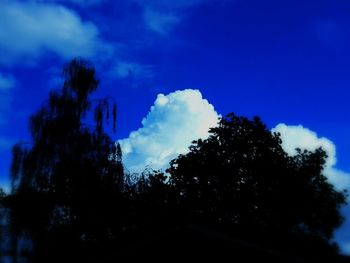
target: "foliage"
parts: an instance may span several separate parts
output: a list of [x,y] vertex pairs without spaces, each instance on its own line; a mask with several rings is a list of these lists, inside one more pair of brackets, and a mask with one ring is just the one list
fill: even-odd
[[[94,68],[82,60],[73,60],[70,64],[66,65],[63,72],[65,79],[62,89],[51,91],[48,101],[30,118],[30,130],[32,137],[31,145],[16,144],[13,149],[13,160],[11,172],[12,184],[12,221],[17,230],[16,235],[23,234],[23,229],[34,237],[37,252],[42,251],[37,255],[47,254],[65,246],[65,239],[78,243],[82,240],[87,243],[97,240],[105,240],[109,238],[111,225],[109,220],[114,219],[114,210],[120,198],[124,179],[120,146],[115,144],[108,134],[104,132],[104,125],[112,115],[115,124],[116,110],[116,105],[110,106],[109,99],[93,101],[89,98],[92,92],[96,90],[98,85]],[[87,125],[84,121],[90,121],[88,114],[94,105],[94,125]],[[66,235],[61,234],[69,228]],[[50,238],[53,242],[45,242]]]
[[[258,239],[274,239],[279,243],[284,239],[312,238],[323,244],[327,244],[331,241],[333,231],[341,224],[343,219],[339,210],[345,202],[346,192],[337,192],[324,175],[323,171],[327,155],[321,148],[313,152],[298,150],[297,156],[288,156],[281,147],[281,140],[278,134],[272,134],[258,117],[251,120],[231,114],[220,120],[218,127],[211,129],[209,139],[194,141],[188,154],[180,156],[171,162],[169,170],[171,184],[176,190],[180,204],[187,210],[187,216],[194,222],[205,224],[211,224],[224,226],[236,235]],[[313,246],[313,242],[309,242],[308,247]]]

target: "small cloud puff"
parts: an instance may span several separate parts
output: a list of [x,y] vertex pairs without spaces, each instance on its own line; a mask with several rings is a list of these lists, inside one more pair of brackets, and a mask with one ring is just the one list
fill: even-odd
[[174,27],[180,23],[182,18],[184,9],[188,8],[192,6],[197,5],[206,1],[207,0],[171,0],[167,1],[161,0],[151,0],[147,1],[139,0],[133,0],[140,4],[143,8],[143,17],[145,25],[148,29],[156,33],[161,35],[165,35],[169,33]]
[[313,151],[321,147],[325,150],[328,156],[324,172],[325,175],[328,179],[335,187],[337,190],[350,189],[350,174],[335,168],[337,162],[336,155],[336,147],[333,142],[326,138],[322,137],[321,138],[314,132],[306,128],[301,125],[295,126],[291,126],[284,124],[280,124],[273,128],[271,132],[276,132],[280,133],[282,141],[282,147],[288,154],[292,156],[296,154],[296,147],[305,150]]
[[209,129],[217,125],[219,116],[212,105],[208,101],[203,98],[199,90],[186,89],[188,90],[177,91],[167,95],[159,94],[155,102],[147,116],[142,121],[142,128],[136,131],[131,132],[128,138],[119,141],[121,145],[123,153],[123,158],[126,168],[132,172],[142,172],[147,166],[156,169],[166,169],[170,161],[179,155],[187,153],[192,141],[201,138],[207,138]]
[[161,35],[165,35],[175,27],[180,21],[180,20],[179,16],[174,14],[175,13],[164,13],[164,12],[148,8],[147,8],[144,13],[144,21],[148,29],[149,29]]

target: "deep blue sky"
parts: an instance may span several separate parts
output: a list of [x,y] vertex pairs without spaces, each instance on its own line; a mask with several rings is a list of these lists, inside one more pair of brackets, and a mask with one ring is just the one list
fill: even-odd
[[[27,119],[42,103],[51,88],[59,87],[61,66],[75,56],[86,57],[95,64],[101,81],[101,88],[96,97],[108,94],[115,97],[119,107],[118,138],[128,137],[129,132],[140,127],[142,118],[146,116],[158,93],[167,93],[188,88],[199,89],[220,115],[232,112],[248,116],[259,115],[271,128],[280,123],[291,125],[301,124],[318,134],[331,140],[337,147],[337,168],[350,173],[350,117],[349,113],[350,61],[350,2],[345,0],[302,0],[298,1],[284,0],[148,0],[76,0],[10,1],[4,0],[0,5],[0,182],[7,183],[10,158],[10,145],[19,140],[28,140]],[[348,227],[338,234],[338,241],[350,240]]]

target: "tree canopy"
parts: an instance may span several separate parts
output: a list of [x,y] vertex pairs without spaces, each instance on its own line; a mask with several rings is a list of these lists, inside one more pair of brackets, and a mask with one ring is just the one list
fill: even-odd
[[[42,257],[34,260],[49,262],[41,255],[59,254],[64,252],[72,242],[77,242],[83,238],[85,244],[97,239],[108,239],[110,229],[107,220],[115,220],[114,216],[123,184],[124,178],[120,148],[104,130],[104,124],[111,118],[115,129],[116,117],[116,104],[111,105],[110,98],[92,101],[89,97],[97,88],[99,82],[96,77],[94,68],[85,61],[76,59],[65,66],[63,73],[65,79],[62,89],[51,91],[48,99],[38,111],[30,117],[29,123],[32,141],[28,143],[20,143],[14,146],[11,172],[12,190],[12,222],[16,227],[31,233],[38,256]],[[93,110],[93,117],[88,115]]]
[[[282,148],[279,134],[271,133],[258,117],[251,120],[231,114],[226,117],[221,119],[218,126],[211,129],[209,139],[194,141],[188,154],[180,156],[171,162],[169,170],[171,186],[175,187],[179,202],[186,210],[191,221],[224,226],[237,235],[265,240],[270,239],[275,241],[310,238],[317,240],[327,246],[331,240],[333,232],[343,221],[339,208],[345,203],[346,192],[337,192],[324,175],[323,171],[327,156],[322,147],[313,152],[299,150],[296,156],[289,156]],[[315,243],[309,242],[310,247]]]

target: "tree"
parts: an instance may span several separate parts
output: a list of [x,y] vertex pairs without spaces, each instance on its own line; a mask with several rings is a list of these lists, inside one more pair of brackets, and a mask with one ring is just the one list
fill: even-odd
[[[34,243],[35,261],[53,262],[63,258],[69,253],[76,252],[82,247],[88,247],[91,242],[101,244],[113,236],[111,232],[114,225],[110,222],[116,218],[117,207],[121,197],[121,193],[124,183],[123,167],[121,161],[121,150],[104,130],[105,125],[111,118],[115,130],[116,112],[116,104],[110,105],[110,98],[92,101],[89,96],[98,88],[99,81],[96,79],[94,67],[82,60],[76,59],[66,65],[63,72],[65,79],[62,89],[51,91],[48,100],[30,119],[29,123],[32,139],[28,144],[19,143],[13,147],[13,159],[11,172],[12,186],[12,221],[15,236],[23,235],[24,232],[29,232]],[[90,113],[93,106],[93,118]],[[93,121],[92,125],[86,124]]]
[[138,232],[148,232],[149,235],[154,235],[162,231],[167,230],[173,226],[173,223],[177,213],[177,206],[175,202],[175,194],[171,186],[168,182],[168,177],[162,172],[147,169],[140,175],[138,175],[138,179],[132,184],[128,185],[128,199],[131,203],[130,207],[134,207],[130,214],[129,220],[133,221]]
[[300,253],[312,253],[312,249],[322,247],[332,250],[330,243],[334,229],[340,225],[343,219],[340,213],[340,208],[345,202],[345,192],[337,192],[322,173],[327,156],[321,148],[314,152],[298,150],[297,156],[288,156],[281,146],[281,140],[279,134],[271,133],[259,118],[249,119],[231,114],[221,119],[218,126],[210,130],[210,135],[208,139],[195,141],[190,148],[190,152],[172,161],[168,172],[170,176],[170,182],[178,195],[178,201],[185,210],[188,220],[197,224],[212,225],[223,228],[236,236],[272,243],[274,247],[282,246],[290,249],[297,248]]

